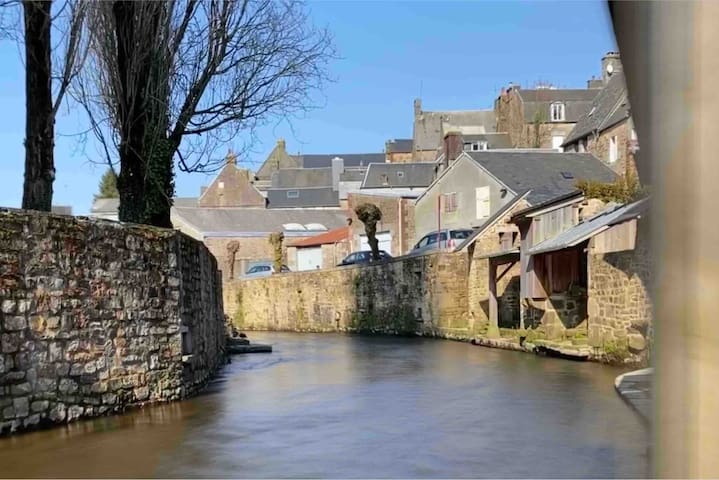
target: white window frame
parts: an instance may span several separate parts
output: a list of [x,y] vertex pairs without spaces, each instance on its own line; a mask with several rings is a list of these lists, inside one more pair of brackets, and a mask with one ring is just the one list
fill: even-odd
[[295,199],[299,198],[299,190],[288,190],[286,193],[286,197],[289,199]]
[[550,105],[550,117],[552,122],[564,122],[566,117],[565,112],[566,108],[564,103],[559,102],[555,102]]
[[552,148],[557,150],[561,152],[563,149],[561,146],[564,141],[565,137],[562,135],[552,135]]

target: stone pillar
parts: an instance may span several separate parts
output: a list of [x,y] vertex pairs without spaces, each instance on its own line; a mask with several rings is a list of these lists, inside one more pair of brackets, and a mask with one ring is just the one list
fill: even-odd
[[488,270],[489,276],[488,288],[489,292],[488,298],[489,308],[489,323],[487,333],[487,337],[492,338],[498,338],[500,335],[498,325],[497,285],[497,263],[490,257],[488,261],[489,266]]

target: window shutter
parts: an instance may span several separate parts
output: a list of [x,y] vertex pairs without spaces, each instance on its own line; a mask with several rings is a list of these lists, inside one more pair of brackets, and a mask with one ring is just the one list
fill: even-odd
[[480,219],[485,218],[490,216],[490,188],[487,186],[483,187],[476,187],[476,202],[477,218]]

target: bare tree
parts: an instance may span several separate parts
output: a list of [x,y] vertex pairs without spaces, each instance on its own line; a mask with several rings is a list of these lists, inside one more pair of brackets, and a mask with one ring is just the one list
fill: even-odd
[[293,0],[167,0],[151,2],[94,2],[88,26],[92,57],[84,74],[73,90],[76,97],[85,107],[94,131],[104,149],[109,163],[119,159],[120,220],[170,226],[169,215],[174,187],[172,181],[175,156],[181,172],[210,171],[221,165],[222,159],[213,159],[210,153],[215,147],[232,139],[240,132],[252,132],[256,127],[273,118],[283,118],[307,109],[312,105],[310,94],[327,80],[326,64],[333,55],[332,42],[326,30],[313,28],[309,23],[303,3]]
[[[55,119],[68,87],[82,63],[79,38],[84,20],[84,0],[68,0],[64,2],[56,2],[57,8],[53,11],[52,1],[27,0],[0,0],[0,37],[24,40],[26,103],[25,163],[22,208],[49,211],[51,207],[55,173],[54,162],[54,129]],[[61,24],[60,40],[54,45],[51,40],[51,31],[54,24]],[[19,16],[20,5],[22,5],[22,28],[18,30]],[[53,65],[58,66],[58,71],[53,72]]]

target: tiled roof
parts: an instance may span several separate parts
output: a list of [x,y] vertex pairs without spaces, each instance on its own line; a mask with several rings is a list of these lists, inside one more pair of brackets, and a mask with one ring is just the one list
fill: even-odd
[[630,111],[624,74],[620,71],[613,75],[595,98],[587,112],[579,119],[573,129],[564,141],[565,146],[585,137],[595,131],[601,132],[630,116]]
[[589,153],[564,153],[493,151],[463,152],[516,193],[521,191],[530,190],[526,200],[532,205],[550,200],[558,196],[570,193],[576,190],[576,183],[580,180],[593,180],[603,182],[612,182],[618,177],[609,167]]
[[435,173],[435,163],[375,163],[370,165],[361,188],[382,188],[405,187],[426,187],[431,184],[434,179]]
[[271,188],[295,188],[318,187],[332,187],[332,168],[292,168],[290,169],[283,169],[273,172],[272,177],[272,184]]
[[304,247],[317,246],[325,244],[334,244],[349,239],[350,235],[350,231],[349,227],[340,227],[318,235],[289,244],[289,246],[300,247]]
[[268,208],[272,209],[277,208],[325,207],[339,207],[339,192],[330,187],[304,188],[270,188],[267,190]]
[[332,159],[338,157],[344,159],[344,167],[353,166],[366,166],[372,163],[385,162],[385,153],[361,153],[355,154],[339,153],[337,154],[307,154],[292,156],[300,160],[302,168],[322,168],[331,167],[332,163]]

